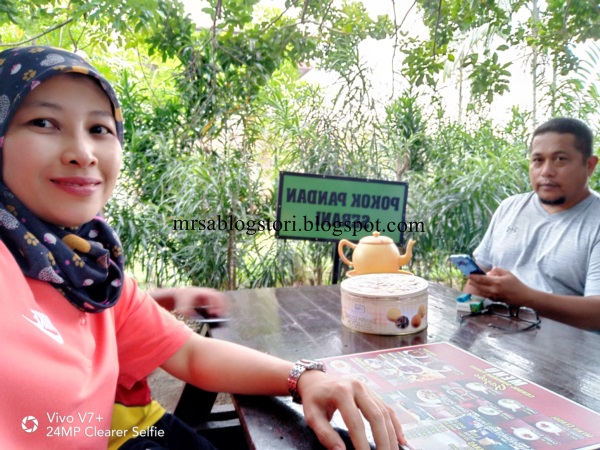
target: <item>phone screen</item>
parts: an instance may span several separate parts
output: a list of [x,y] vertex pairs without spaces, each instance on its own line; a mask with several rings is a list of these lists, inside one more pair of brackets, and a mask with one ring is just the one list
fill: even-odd
[[473,274],[486,274],[474,261],[471,256],[465,254],[465,255],[450,255],[450,261],[456,265],[459,270],[466,276]]

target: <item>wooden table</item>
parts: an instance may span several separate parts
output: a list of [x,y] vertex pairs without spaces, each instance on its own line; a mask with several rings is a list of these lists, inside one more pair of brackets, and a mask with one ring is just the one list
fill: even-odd
[[[428,328],[417,334],[401,336],[387,336],[371,335],[352,331],[341,324],[341,303],[339,285],[312,287],[245,290],[228,292],[231,299],[231,320],[227,325],[214,329],[212,334],[216,338],[238,343],[290,360],[305,358],[313,359],[435,342],[450,342],[517,376],[527,379],[600,413],[600,335],[543,318],[540,329],[511,334],[504,334],[488,326],[490,317],[469,318],[461,324],[460,314],[456,312],[455,299],[461,292],[431,282],[429,288]],[[262,449],[305,449],[322,448],[311,430],[306,426],[299,406],[293,404],[289,398],[268,398],[236,395],[234,399],[251,448]]]

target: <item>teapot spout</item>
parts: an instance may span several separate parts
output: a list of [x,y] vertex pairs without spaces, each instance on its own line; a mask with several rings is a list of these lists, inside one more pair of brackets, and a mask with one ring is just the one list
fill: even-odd
[[398,258],[398,266],[404,266],[408,264],[411,261],[412,257],[412,251],[413,247],[416,242],[415,240],[411,239],[410,239],[407,245],[406,251],[404,255],[400,255]]

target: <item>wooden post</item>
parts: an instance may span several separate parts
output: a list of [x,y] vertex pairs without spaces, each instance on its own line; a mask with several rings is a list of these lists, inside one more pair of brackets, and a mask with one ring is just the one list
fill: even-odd
[[340,258],[338,252],[338,244],[339,240],[334,242],[333,251],[333,259],[332,280],[332,284],[337,284],[338,282],[339,276],[340,262]]

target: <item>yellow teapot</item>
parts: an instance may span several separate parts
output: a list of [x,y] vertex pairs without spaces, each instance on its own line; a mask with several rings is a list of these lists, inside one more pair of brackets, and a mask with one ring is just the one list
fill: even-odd
[[[409,263],[412,257],[412,249],[415,242],[413,239],[409,240],[405,254],[401,256],[397,246],[391,238],[384,236],[380,236],[379,232],[375,231],[372,236],[366,236],[361,239],[357,245],[345,239],[340,240],[338,244],[338,253],[343,262],[355,269],[347,273],[348,276],[359,275],[371,273],[402,273],[412,275],[411,272],[401,270],[398,268]],[[343,251],[345,246],[350,246],[353,250],[352,261],[348,260],[345,256]]]

